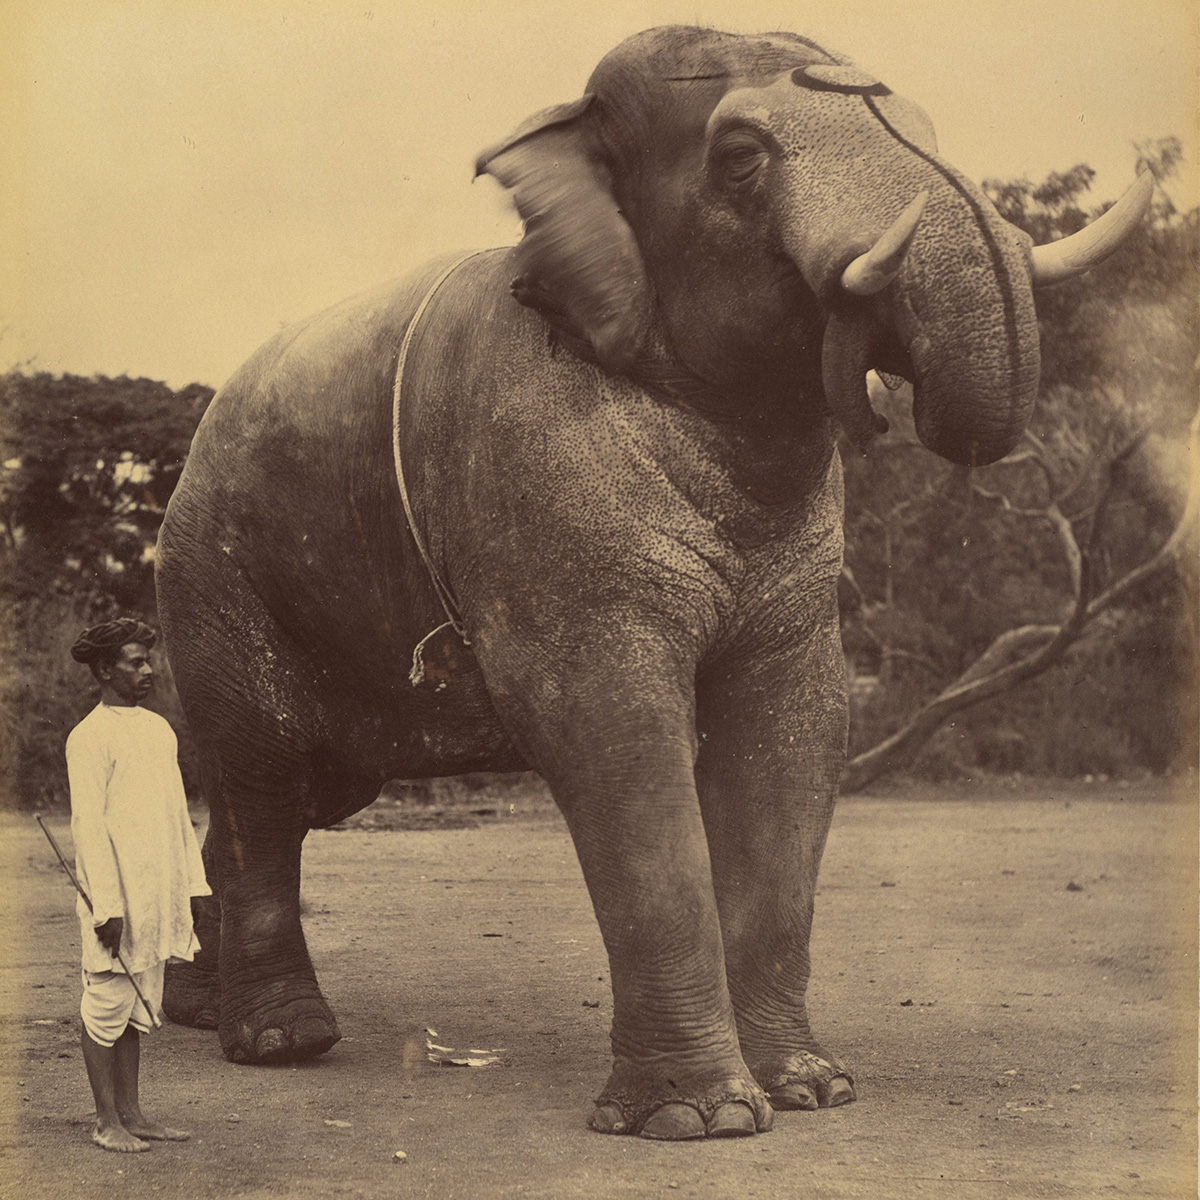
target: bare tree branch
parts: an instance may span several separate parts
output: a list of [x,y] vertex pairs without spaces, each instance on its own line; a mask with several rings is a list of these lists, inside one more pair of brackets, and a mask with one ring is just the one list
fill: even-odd
[[1004,511],[1016,516],[1046,520],[1055,531],[1067,561],[1072,595],[1078,597],[1081,584],[1082,557],[1071,522],[1062,512],[1057,502],[1052,500],[1043,508],[1016,507],[1003,493],[991,491],[973,483],[972,490],[983,499],[999,504]]
[[939,665],[929,656],[905,649],[881,645],[882,656],[885,661],[889,660],[902,659],[922,666],[935,675],[939,670]]
[[1200,409],[1192,420],[1189,449],[1192,466],[1189,494],[1183,514],[1166,542],[1154,555],[1094,597],[1092,591],[1096,560],[1108,504],[1118,481],[1122,465],[1144,440],[1144,432],[1133,437],[1110,460],[1086,545],[1081,551],[1072,532],[1070,542],[1078,556],[1075,602],[1067,619],[1060,625],[1028,625],[1002,634],[963,674],[924,707],[900,730],[848,763],[841,784],[842,793],[856,792],[878,777],[907,764],[931,735],[953,714],[998,695],[1039,674],[1059,662],[1089,624],[1149,580],[1180,565],[1186,552],[1193,559],[1200,506]]

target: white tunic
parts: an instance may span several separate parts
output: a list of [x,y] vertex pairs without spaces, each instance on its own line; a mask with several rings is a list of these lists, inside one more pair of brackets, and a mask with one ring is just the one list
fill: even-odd
[[177,738],[168,721],[141,706],[111,707],[100,703],[69,735],[66,745],[77,875],[95,910],[89,913],[81,897],[76,904],[81,923],[83,970],[95,972],[123,970],[101,944],[94,930],[115,915],[125,920],[120,952],[129,971],[136,973],[170,958],[191,960],[200,946],[192,927],[190,897],[210,894],[177,763]]

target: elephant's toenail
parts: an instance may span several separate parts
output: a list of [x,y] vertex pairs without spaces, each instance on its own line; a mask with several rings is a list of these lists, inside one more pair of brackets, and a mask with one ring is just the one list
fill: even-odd
[[716,1109],[707,1127],[707,1136],[712,1137],[734,1137],[749,1136],[757,1133],[755,1116],[750,1106],[739,1101],[724,1104]]
[[685,1104],[673,1103],[664,1105],[652,1114],[643,1127],[640,1137],[653,1140],[690,1140],[704,1137],[706,1133],[704,1122],[698,1111]]
[[287,1041],[283,1032],[279,1029],[274,1029],[267,1030],[260,1034],[255,1043],[255,1053],[258,1058],[262,1059],[281,1052],[287,1049]]
[[341,1037],[335,1025],[332,1029],[329,1023],[317,1017],[310,1017],[297,1022],[292,1031],[292,1042],[298,1053],[315,1055],[322,1053],[332,1047]]
[[845,1076],[836,1076],[828,1083],[823,1100],[823,1106],[834,1107],[852,1102],[857,1098],[852,1084]]
[[598,1132],[610,1134],[617,1134],[624,1133],[627,1127],[621,1109],[616,1105],[609,1102],[596,1108],[589,1119],[589,1127]]
[[769,1093],[770,1104],[776,1109],[786,1111],[799,1110],[810,1111],[818,1108],[818,1101],[814,1092],[806,1085],[799,1083],[788,1083],[774,1089]]

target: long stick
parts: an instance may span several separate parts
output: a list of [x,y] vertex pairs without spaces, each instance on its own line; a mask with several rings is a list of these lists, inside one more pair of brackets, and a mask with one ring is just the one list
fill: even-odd
[[[90,913],[94,913],[94,908],[87,894],[82,887],[54,837],[43,821],[40,814],[35,814],[35,819],[52,846],[61,865],[78,893],[82,898]],[[128,968],[122,957],[119,948],[113,951],[113,956],[125,972],[131,983],[138,999],[149,1016],[152,1026],[157,1029],[162,1027],[161,1021],[146,1000],[133,974]]]

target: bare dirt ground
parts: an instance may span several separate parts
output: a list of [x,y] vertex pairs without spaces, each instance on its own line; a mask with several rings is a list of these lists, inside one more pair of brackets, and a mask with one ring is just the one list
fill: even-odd
[[[828,1112],[779,1114],[772,1134],[742,1140],[668,1145],[589,1133],[583,1122],[607,1072],[610,1001],[606,960],[565,827],[537,794],[514,790],[410,821],[399,804],[378,807],[344,829],[309,837],[303,887],[310,947],[345,1037],[324,1059],[299,1067],[247,1068],[224,1062],[214,1034],[170,1026],[143,1041],[142,1091],[147,1111],[194,1130],[193,1140],[130,1157],[103,1153],[88,1142],[90,1099],[78,1044],[78,930],[69,887],[31,818],[0,817],[0,848],[10,896],[0,983],[3,1047],[1,1195],[19,1197],[391,1197],[793,1197],[852,1198],[1172,1197],[1196,1195],[1196,792],[1161,783],[1085,785],[1024,782],[843,799],[828,846],[818,900],[811,1007],[815,1029],[845,1058],[858,1080],[859,1103]],[[426,1061],[425,1027],[453,1048],[505,1048],[502,1065],[446,1068]],[[478,828],[396,830],[394,824],[478,823]],[[69,839],[62,814],[50,826]]]

